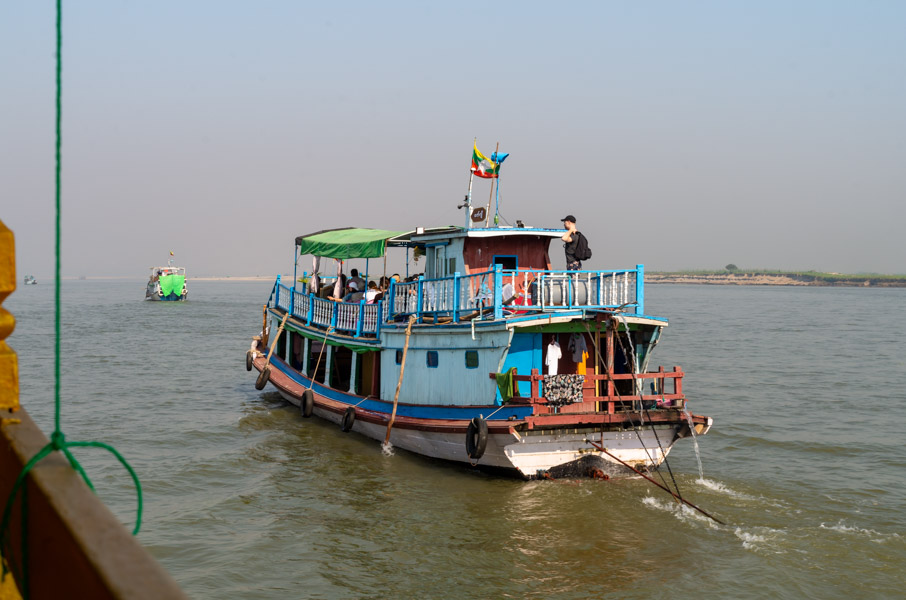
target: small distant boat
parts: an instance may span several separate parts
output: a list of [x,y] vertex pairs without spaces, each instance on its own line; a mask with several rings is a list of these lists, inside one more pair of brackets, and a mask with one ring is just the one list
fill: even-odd
[[36,285],[37,281],[34,276],[30,275],[26,275],[24,278],[24,284],[27,285]]
[[188,295],[186,283],[186,269],[182,267],[173,267],[171,259],[166,267],[152,267],[146,291],[146,300],[159,301],[185,301]]

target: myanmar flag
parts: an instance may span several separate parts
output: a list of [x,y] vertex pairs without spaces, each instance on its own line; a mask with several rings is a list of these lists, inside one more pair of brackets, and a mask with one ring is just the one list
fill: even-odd
[[478,177],[487,178],[497,178],[499,174],[499,170],[500,164],[493,161],[482,154],[477,148],[477,142],[473,146],[473,153],[471,167],[472,172]]

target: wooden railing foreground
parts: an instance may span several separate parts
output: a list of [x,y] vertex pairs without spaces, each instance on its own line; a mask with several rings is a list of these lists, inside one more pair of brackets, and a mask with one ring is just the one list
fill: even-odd
[[[682,380],[684,373],[680,366],[674,366],[672,371],[666,371],[662,365],[657,371],[636,374],[628,373],[588,373],[584,375],[586,381],[595,385],[583,387],[583,401],[551,408],[542,388],[544,377],[537,368],[532,370],[530,375],[519,375],[518,371],[513,377],[513,396],[510,402],[537,405],[539,414],[550,413],[576,413],[605,411],[611,415],[620,410],[638,410],[639,404],[643,402],[647,405],[653,402],[662,407],[683,408],[685,404],[685,397],[682,387]],[[654,383],[654,390],[649,394],[622,394],[617,391],[617,382],[627,382],[632,387],[650,388]],[[530,383],[530,395],[520,396],[519,382]],[[672,381],[672,390],[668,392],[666,386],[667,381]],[[490,373],[488,378],[496,380],[496,373]]]

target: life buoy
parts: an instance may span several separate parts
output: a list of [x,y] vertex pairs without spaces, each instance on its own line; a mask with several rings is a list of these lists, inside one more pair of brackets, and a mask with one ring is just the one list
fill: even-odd
[[255,386],[256,390],[261,390],[265,387],[269,380],[270,367],[266,366],[260,373],[256,381]]
[[248,352],[247,350],[246,361],[246,365],[247,371],[251,371],[253,367],[253,357],[252,352],[250,349]]
[[341,426],[342,432],[349,432],[352,428],[355,422],[356,412],[354,407],[350,407],[346,409],[342,421]]
[[312,416],[314,403],[313,393],[310,389],[304,391],[302,397],[300,405],[300,410],[303,417],[308,418]]
[[480,417],[475,417],[470,421],[467,432],[466,439],[466,446],[467,454],[470,459],[476,460],[481,458],[485,451],[487,443],[488,431],[487,421]]

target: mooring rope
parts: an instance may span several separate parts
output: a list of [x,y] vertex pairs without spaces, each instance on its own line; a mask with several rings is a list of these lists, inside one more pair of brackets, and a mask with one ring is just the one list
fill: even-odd
[[[651,420],[650,414],[641,399],[641,389],[638,383],[635,372],[638,368],[638,364],[635,357],[635,353],[632,352],[633,362],[631,371],[634,388],[634,391],[638,391],[640,399],[639,401],[641,409],[639,415],[643,425],[644,423],[641,413],[642,409],[651,424],[651,429],[654,434],[660,450],[664,458],[663,462],[667,467],[670,476],[680,500],[682,500],[682,495],[679,488],[666,454],[659,438],[656,428]],[[622,314],[616,317],[623,323],[630,351],[632,351],[632,340],[628,324]],[[623,345],[622,341],[617,334],[617,339],[625,357],[626,355],[626,349]],[[660,473],[659,468],[656,468]]]
[[[318,360],[315,367],[310,379],[309,390],[311,390],[315,381],[323,353],[326,346],[328,337],[331,331],[334,329],[331,324],[326,331],[318,357]],[[325,373],[325,378],[327,381],[329,387],[330,373]]]
[[[651,458],[651,451],[648,450],[647,446],[641,436],[640,431],[642,425],[644,425],[644,420],[642,420],[639,429],[635,428],[635,423],[632,421],[631,412],[626,414],[629,418],[629,423],[632,425],[640,444],[648,457]],[[587,324],[583,320],[583,324],[591,339],[598,357],[602,356],[596,339],[591,335],[591,331]],[[622,398],[617,389],[616,383],[611,376],[609,372],[605,369],[605,373],[610,381],[614,384],[614,392],[619,402],[623,402]],[[668,466],[669,471],[669,463],[667,463],[667,458],[656,432],[652,426],[657,441],[665,462]],[[655,470],[665,486],[667,486],[667,482],[659,468],[655,465]],[[618,342],[625,357],[626,351],[617,333]],[[601,445],[604,441],[603,432],[603,425],[602,430]],[[679,494],[679,490],[677,486],[677,494]],[[634,375],[632,380],[635,381]],[[676,483],[674,478],[674,486]]]
[[21,494],[21,567],[14,575],[24,598],[29,598],[28,553],[28,510],[26,476],[37,464],[53,451],[61,451],[92,491],[94,487],[88,475],[69,449],[77,447],[92,447],[105,449],[114,455],[130,474],[135,485],[137,496],[137,515],[132,535],[136,535],[140,530],[143,507],[142,489],[138,476],[122,455],[110,445],[95,441],[66,441],[61,424],[61,379],[60,375],[61,321],[61,193],[62,51],[62,0],[56,0],[56,79],[55,174],[55,252],[54,381],[55,391],[54,430],[50,437],[50,442],[29,460],[18,476],[5,506],[0,524],[0,553],[3,557],[1,580],[11,570],[9,546],[9,524],[15,499]]

